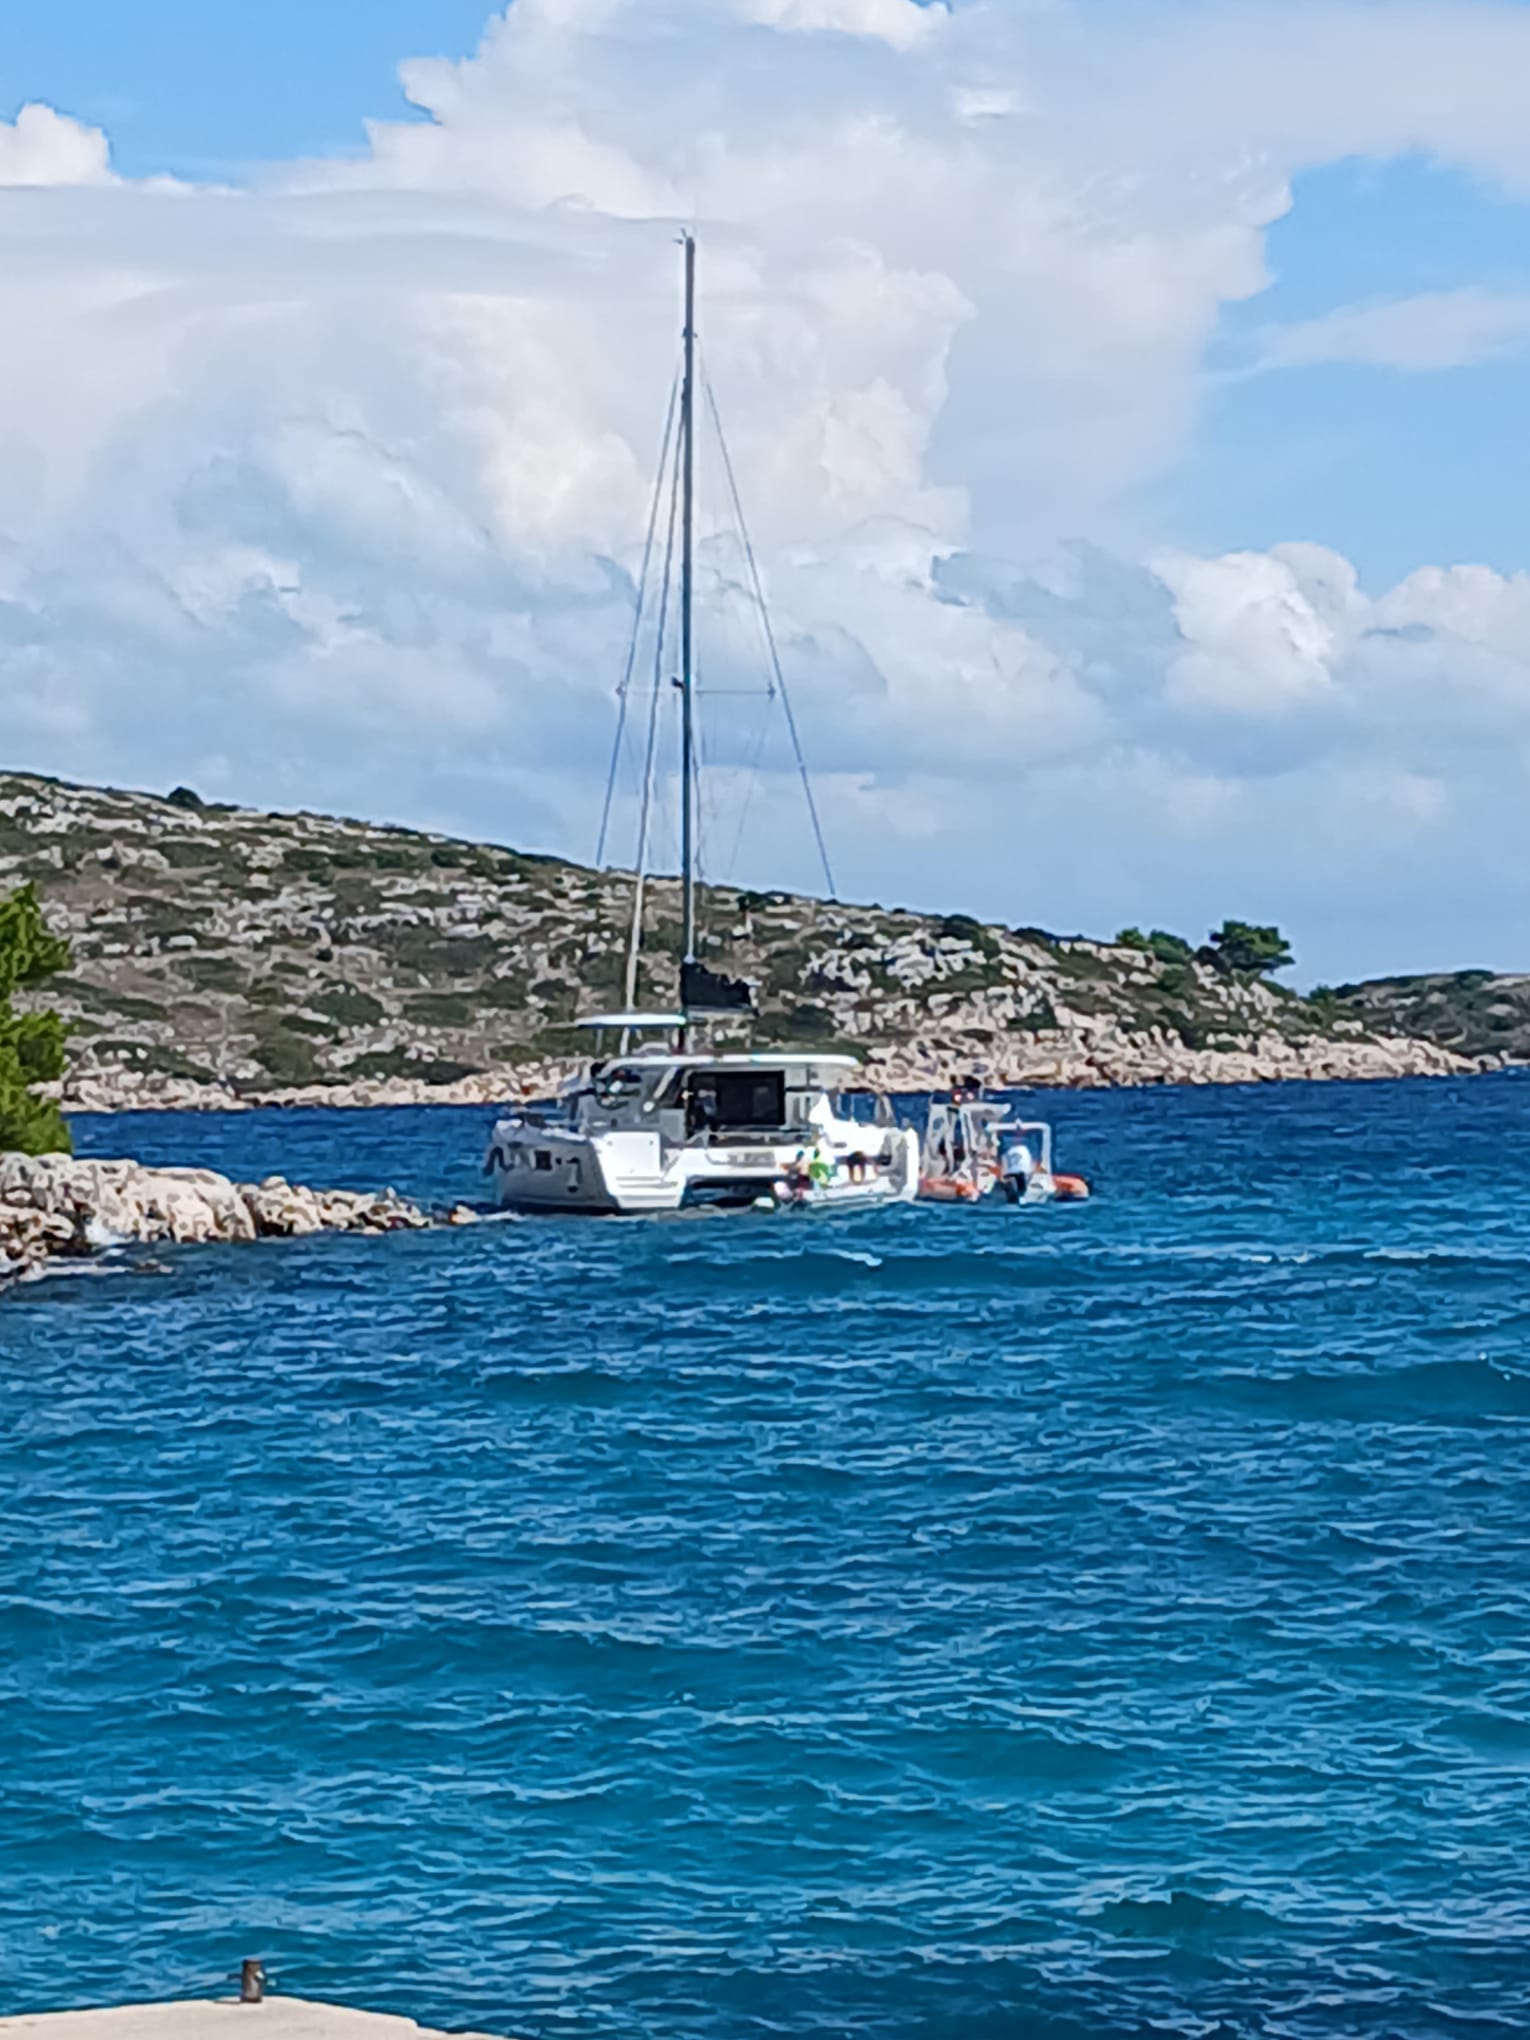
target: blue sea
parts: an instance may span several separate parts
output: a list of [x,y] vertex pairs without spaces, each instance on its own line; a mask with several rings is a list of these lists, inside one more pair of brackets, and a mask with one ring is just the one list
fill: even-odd
[[[243,1955],[263,1955],[281,1989],[529,2039],[1118,2040],[1118,2036],[1476,2036],[1530,2032],[1530,1082],[1467,1082],[1056,1097],[1059,1164],[1095,1179],[1090,1207],[498,1223],[462,1232],[157,1252],[166,1272],[71,1275],[0,1302],[0,2012],[217,1992]],[[488,1114],[430,1111],[81,1120],[81,1151],[471,1199]]]

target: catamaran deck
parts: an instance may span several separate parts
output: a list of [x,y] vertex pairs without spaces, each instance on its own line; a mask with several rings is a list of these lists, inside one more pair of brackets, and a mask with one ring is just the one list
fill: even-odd
[[[411,2020],[292,1999],[269,1998],[255,2005],[235,2000],[188,2002],[0,2018],[0,2040],[140,2040],[449,2040],[447,2035],[421,2028]],[[454,2040],[493,2040],[493,2035],[457,2035]]]

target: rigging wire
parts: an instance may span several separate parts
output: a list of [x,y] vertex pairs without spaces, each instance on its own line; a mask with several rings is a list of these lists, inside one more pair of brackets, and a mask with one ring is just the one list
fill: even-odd
[[[716,883],[722,874],[710,868],[710,853],[713,843],[721,838],[721,827],[717,786],[718,767],[711,756],[707,741],[712,732],[705,705],[714,692],[704,681],[704,655],[699,639],[693,649],[693,680],[697,766],[695,798],[697,878],[703,883]],[[713,536],[699,548],[701,573],[715,586],[721,579],[717,560],[718,536],[725,527],[719,502],[716,473],[711,463],[704,460],[699,463],[699,505],[705,525]]]
[[[737,875],[754,795],[759,789],[777,689],[773,678],[767,673],[764,685],[707,689],[708,696],[753,697],[764,704],[750,743],[745,737],[742,718],[738,726],[741,760],[734,768],[734,779],[742,783],[742,796],[737,805],[737,821],[725,869],[730,879]],[[720,531],[727,530],[731,543],[727,571],[717,567],[719,606],[731,609],[736,602],[758,624],[761,610],[747,582],[747,563],[743,548],[743,533],[736,525],[731,528],[719,512],[716,522]],[[719,453],[726,452],[718,433]],[[720,834],[721,821],[713,815]]]
[[744,781],[744,793],[730,859],[730,871],[737,872],[742,852],[743,842],[753,798],[759,781],[770,725],[769,703],[761,719]]
[[763,627],[775,683],[780,695],[830,899],[837,900],[837,892],[822,826],[764,594],[764,590],[710,376],[702,366],[702,381],[722,457],[722,462]]
[[[660,705],[663,694],[664,658],[680,492],[680,463],[678,446],[673,461],[669,461],[669,438],[666,434],[665,457],[671,469],[670,501],[653,668],[635,869],[634,897],[625,978],[626,1009],[635,1008],[645,895],[648,842],[653,803],[654,773]],[[661,468],[656,503],[661,492],[665,472]]]
[[[709,870],[709,850],[717,820],[717,806],[715,790],[716,771],[711,762],[708,749],[708,727],[699,713],[695,721],[697,779],[696,792],[696,874],[700,888],[714,882]],[[693,652],[693,677],[699,682],[703,666],[699,654]],[[698,933],[698,954],[703,946]]]
[[619,713],[603,807],[595,862],[597,869],[604,869],[615,792],[626,729],[630,689],[635,669],[639,640],[647,599],[649,572],[674,428],[680,381],[678,369],[671,387],[639,578],[636,608],[623,676],[617,691]]

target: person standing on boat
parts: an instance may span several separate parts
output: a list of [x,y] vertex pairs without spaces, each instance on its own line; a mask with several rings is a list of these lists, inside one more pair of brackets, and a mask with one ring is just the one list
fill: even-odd
[[1036,1168],[1035,1159],[1027,1142],[1019,1136],[1013,1136],[1005,1145],[1000,1155],[1000,1179],[1005,1196],[1013,1204],[1024,1200]]
[[715,1087],[707,1083],[698,1086],[692,1094],[688,1129],[691,1135],[710,1135],[718,1128],[720,1117],[719,1101]]

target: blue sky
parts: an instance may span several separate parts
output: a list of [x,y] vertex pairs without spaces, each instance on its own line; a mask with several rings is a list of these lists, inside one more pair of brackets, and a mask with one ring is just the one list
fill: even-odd
[[[0,44],[0,455],[0,703],[13,761],[79,777],[201,785],[230,799],[339,807],[588,854],[673,330],[672,233],[682,216],[701,223],[711,349],[847,891],[1102,932],[1137,921],[1199,929],[1229,912],[1288,923],[1310,977],[1530,958],[1530,532],[1520,455],[1530,417],[1530,9],[1520,0],[1091,0],[925,11],[910,0],[519,0],[503,22],[480,0],[210,7],[200,0],[61,0],[13,13]],[[739,876],[811,883],[786,757],[768,769]],[[1008,839],[1026,816],[1023,856],[974,857],[972,843]]]
[[1524,208],[1450,168],[1411,156],[1394,164],[1348,161],[1298,178],[1291,210],[1269,235],[1270,286],[1247,303],[1227,308],[1210,364],[1228,379],[1212,385],[1192,457],[1166,482],[1156,508],[1192,545],[1265,547],[1299,532],[1348,554],[1372,585],[1389,585],[1423,560],[1471,559],[1514,572],[1530,561],[1530,512],[1515,465],[1499,458],[1505,440],[1530,430],[1530,379],[1523,356],[1420,375],[1353,364],[1320,365],[1247,380],[1238,375],[1268,327],[1317,319],[1343,305],[1484,286],[1507,291],[1530,290],[1530,225]]
[[11,116],[23,101],[40,98],[112,133],[118,167],[129,176],[166,172],[191,177],[237,174],[248,162],[362,147],[364,119],[405,113],[395,74],[400,58],[413,55],[467,55],[475,47],[490,12],[485,0],[206,0],[43,0],[43,4],[12,6],[0,40],[0,107]]

